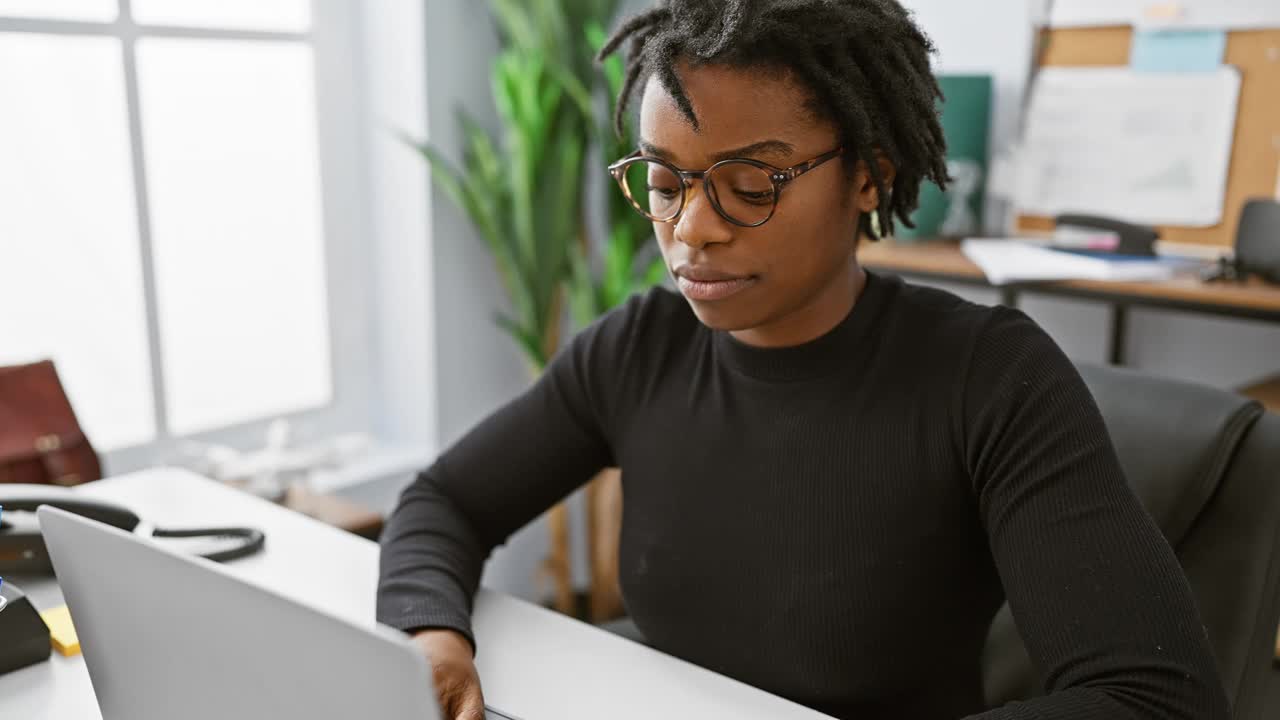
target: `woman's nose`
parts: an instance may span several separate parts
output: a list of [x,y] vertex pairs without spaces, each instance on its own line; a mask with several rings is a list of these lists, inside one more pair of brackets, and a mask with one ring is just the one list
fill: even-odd
[[674,232],[675,239],[691,247],[698,248],[711,244],[729,242],[732,238],[732,226],[715,210],[707,193],[705,182],[694,181],[687,190],[688,195],[685,207],[676,224]]

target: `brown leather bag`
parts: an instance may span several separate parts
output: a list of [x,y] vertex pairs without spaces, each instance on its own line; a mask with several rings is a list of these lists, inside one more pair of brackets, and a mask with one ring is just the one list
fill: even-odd
[[0,368],[0,483],[27,483],[74,485],[100,478],[102,473],[99,458],[81,429],[51,359],[35,363]]

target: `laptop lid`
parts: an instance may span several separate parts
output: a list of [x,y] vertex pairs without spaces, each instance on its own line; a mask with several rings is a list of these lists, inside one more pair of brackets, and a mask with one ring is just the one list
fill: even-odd
[[104,720],[224,720],[231,718],[334,718],[375,717],[381,720],[437,720],[439,716],[426,660],[405,636],[384,627],[359,625],[236,578],[228,570],[206,560],[181,555],[138,536],[45,505],[37,513],[57,576],[75,623],[90,676]]

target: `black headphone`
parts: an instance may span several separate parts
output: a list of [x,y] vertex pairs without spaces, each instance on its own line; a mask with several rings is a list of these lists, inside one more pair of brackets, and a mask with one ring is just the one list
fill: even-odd
[[239,538],[241,541],[226,549],[199,554],[200,557],[216,562],[227,562],[252,555],[262,550],[265,544],[265,536],[262,531],[251,528],[228,527],[224,528],[190,529],[177,530],[154,528],[151,536],[157,538]]
[[[119,505],[90,497],[62,487],[42,485],[0,484],[0,505],[4,510],[0,526],[0,574],[42,574],[52,572],[53,568],[34,513],[40,505],[53,506],[126,531],[146,534],[141,519],[130,510]],[[224,538],[236,540],[235,544],[224,549],[198,554],[203,558],[217,562],[227,562],[257,553],[265,546],[265,534],[258,529],[239,527],[170,529],[153,528],[149,536],[156,538]]]

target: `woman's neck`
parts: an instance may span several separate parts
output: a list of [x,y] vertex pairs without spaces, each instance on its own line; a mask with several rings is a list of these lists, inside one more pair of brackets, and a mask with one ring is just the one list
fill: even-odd
[[843,272],[834,273],[830,282],[801,307],[764,325],[731,332],[731,337],[744,344],[757,347],[789,347],[803,344],[821,337],[832,330],[849,315],[867,282],[866,273],[852,256]]

